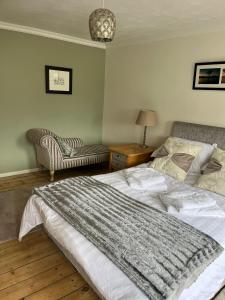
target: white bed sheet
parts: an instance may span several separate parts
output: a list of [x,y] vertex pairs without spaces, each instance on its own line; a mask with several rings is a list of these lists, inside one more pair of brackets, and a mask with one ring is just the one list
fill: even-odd
[[[44,203],[40,197],[33,195],[29,200],[24,211],[19,237],[19,240],[33,228],[38,225],[43,223],[45,228],[71,262],[85,278],[95,289],[102,299],[113,300],[146,300],[148,298],[133,282],[90,242],[54,211]],[[212,298],[222,285],[225,279],[225,250],[198,278],[188,289],[185,289],[178,300],[208,300]],[[101,175],[95,176],[96,179],[111,185],[126,194],[138,200],[160,209],[164,209],[158,197],[161,192],[160,186],[158,192],[156,188],[144,190],[135,190],[130,187],[124,175],[124,170],[106,175]],[[193,217],[185,215],[177,214],[177,217],[188,223],[211,236],[225,248],[225,218],[207,217]],[[193,188],[164,175],[168,192],[175,190],[185,191]],[[225,198],[221,196],[209,192],[221,208],[225,210]],[[146,163],[137,168],[142,168],[144,172],[151,178],[151,171]],[[132,168],[127,172],[133,172],[136,168]]]

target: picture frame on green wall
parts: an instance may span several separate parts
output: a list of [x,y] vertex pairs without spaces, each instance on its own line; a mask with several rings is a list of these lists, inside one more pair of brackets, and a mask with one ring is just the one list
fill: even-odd
[[46,65],[45,68],[45,77],[46,93],[57,94],[72,94],[72,80],[73,72],[72,68],[59,67]]

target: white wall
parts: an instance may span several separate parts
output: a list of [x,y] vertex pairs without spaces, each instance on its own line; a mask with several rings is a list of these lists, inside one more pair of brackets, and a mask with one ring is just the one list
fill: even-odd
[[142,138],[142,133],[143,129],[135,124],[135,120],[139,109],[148,109],[157,110],[159,121],[159,125],[151,130],[149,144],[158,144],[165,136],[169,135],[171,125],[174,120],[178,120],[212,125],[225,126],[225,91],[204,91],[192,90],[193,71],[195,62],[199,62],[225,60],[225,32],[222,32],[182,38],[178,38],[165,41],[155,42],[150,44],[125,47],[111,48],[106,50],[106,76],[103,127],[103,142],[140,142]]

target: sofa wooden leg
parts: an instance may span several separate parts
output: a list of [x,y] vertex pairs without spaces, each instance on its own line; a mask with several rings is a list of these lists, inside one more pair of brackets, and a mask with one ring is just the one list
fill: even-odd
[[54,177],[55,171],[50,170],[50,181],[53,182],[54,181]]
[[41,170],[42,169],[42,165],[37,161],[37,168]]

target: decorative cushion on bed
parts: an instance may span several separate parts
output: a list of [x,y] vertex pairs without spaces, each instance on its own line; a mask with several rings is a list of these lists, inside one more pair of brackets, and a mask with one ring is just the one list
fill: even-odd
[[198,180],[196,187],[197,187],[211,191],[222,195],[225,196],[225,151],[219,148],[218,148],[216,149],[215,149],[212,155],[210,160],[202,172],[204,172],[203,173]]
[[[180,142],[186,143],[194,145],[198,145],[202,147],[202,149],[199,153],[195,158],[189,170],[185,179],[185,183],[191,185],[193,185],[197,180],[201,174],[201,170],[202,166],[206,164],[209,160],[214,150],[217,146],[217,144],[209,144],[190,140],[181,138],[173,137],[174,140]],[[161,147],[154,152],[153,151],[152,157],[159,157],[157,154]]]
[[151,167],[161,172],[177,179],[178,180],[183,181],[186,177],[189,170],[193,162],[196,157],[200,152],[203,146],[184,142],[182,139],[178,139],[173,137],[169,137],[166,141],[161,147],[156,154],[156,158],[154,160],[151,164]]
[[185,179],[185,183],[188,184],[193,185],[198,179],[201,174],[201,170],[202,166],[206,164],[209,160],[215,148],[216,149],[217,148],[217,144],[210,144],[194,141],[189,140],[185,139],[178,138],[176,139],[182,140],[187,143],[195,145],[198,145],[202,147],[202,149],[198,155],[197,155],[192,164],[190,169],[189,170],[186,178]]

